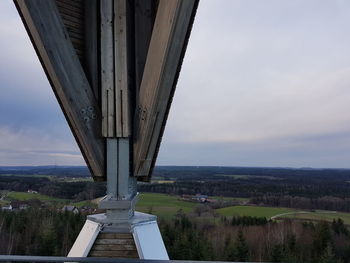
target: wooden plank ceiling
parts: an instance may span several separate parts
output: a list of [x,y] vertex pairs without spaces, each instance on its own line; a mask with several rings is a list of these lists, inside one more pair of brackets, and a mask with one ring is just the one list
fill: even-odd
[[[132,158],[133,175],[138,176],[139,180],[148,181],[154,167],[187,44],[199,0],[14,0],[15,4],[53,89],[88,166],[95,180],[106,180],[106,138],[117,137],[129,137],[131,142],[130,147]],[[113,78],[113,90],[104,84],[108,78]],[[106,100],[105,93],[112,92],[116,93]],[[128,76],[125,80],[118,76]],[[112,68],[116,65],[123,65],[118,68]]]

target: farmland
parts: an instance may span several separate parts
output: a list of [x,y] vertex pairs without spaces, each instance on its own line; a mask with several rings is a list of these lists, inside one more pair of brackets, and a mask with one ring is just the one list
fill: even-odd
[[[350,225],[350,213],[330,211],[318,210],[313,211],[279,207],[270,207],[250,205],[236,205],[214,210],[217,214],[228,217],[237,216],[244,216],[265,217],[268,219],[278,220],[287,219],[285,218],[306,221],[318,221],[322,220],[327,221],[331,221],[334,219],[341,218],[345,224]],[[153,193],[141,193],[136,207],[137,211],[154,214],[162,218],[170,218],[180,211],[181,211],[187,214],[193,212],[196,207],[201,204],[194,202],[183,201],[180,197],[163,194]],[[71,204],[80,207],[84,206],[97,207],[97,203],[89,200],[78,202],[74,202],[73,200],[56,198],[45,195],[22,192],[17,192],[13,191],[6,194],[6,198],[0,201],[0,205],[4,205],[8,203],[12,200],[27,201],[33,199],[37,199],[43,202],[53,203],[62,205],[67,204]],[[242,202],[248,202],[248,199],[242,198],[234,198],[210,197],[211,199]]]
[[250,206],[232,206],[230,207],[222,208],[217,210],[218,213],[225,216],[253,216],[270,218],[275,215],[296,211],[295,209],[285,208],[268,207]]
[[137,210],[143,212],[152,213],[158,216],[166,217],[170,217],[177,213],[181,209],[183,212],[188,213],[192,211],[197,204],[195,203],[183,201],[177,197],[163,194],[149,193],[142,193],[137,204]]
[[320,221],[320,220],[332,222],[334,218],[335,219],[341,218],[344,222],[346,225],[350,225],[350,213],[337,212],[327,211],[315,210],[317,211],[309,211],[311,212],[306,211],[301,213],[297,213],[285,215],[280,216],[274,219],[279,219],[286,218],[295,219],[305,221]]
[[41,201],[52,201],[63,202],[67,202],[67,200],[63,199],[56,198],[52,197],[46,195],[23,192],[10,192],[6,195],[6,199],[11,200],[27,201],[28,200],[37,199]]

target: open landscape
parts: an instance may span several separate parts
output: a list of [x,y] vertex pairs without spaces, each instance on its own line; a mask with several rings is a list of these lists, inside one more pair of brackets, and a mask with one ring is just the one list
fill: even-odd
[[[258,260],[262,258],[272,261],[291,260],[290,262],[315,262],[307,259],[334,258],[337,254],[345,263],[349,259],[346,246],[339,244],[348,244],[350,249],[350,201],[350,170],[268,168],[214,167],[157,167],[151,183],[138,185],[140,192],[136,210],[142,212],[156,215],[169,254],[173,259],[228,260]],[[3,167],[0,170],[0,222],[3,226],[0,238],[0,251],[18,254],[24,253],[39,254],[47,250],[53,255],[66,255],[84,222],[86,215],[105,212],[98,208],[98,202],[106,193],[105,183],[93,183],[89,178],[89,173],[85,167],[76,168],[44,167],[22,167],[7,169]],[[28,238],[39,238],[29,250],[20,244],[8,243],[14,235],[19,235],[23,229],[20,225],[28,223],[33,214],[40,214],[40,220],[32,219],[33,228],[40,229],[39,233],[26,230]],[[331,250],[325,250],[316,242],[324,242]],[[51,224],[51,228],[41,227],[42,221]],[[195,242],[198,246],[187,246],[188,242]],[[243,246],[243,251],[232,253]],[[63,220],[68,228],[63,230]],[[38,246],[44,242],[48,246],[44,247]],[[310,239],[305,239],[306,234]]]

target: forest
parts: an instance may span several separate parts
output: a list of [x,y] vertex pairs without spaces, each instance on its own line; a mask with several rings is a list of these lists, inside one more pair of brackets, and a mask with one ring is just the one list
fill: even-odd
[[[219,223],[205,220],[199,217],[189,216],[180,211],[172,219],[160,218],[159,224],[166,247],[171,259],[241,261],[255,261],[319,263],[337,263],[350,261],[350,232],[340,219],[330,222],[302,222],[287,220],[278,222],[265,220],[267,218],[247,217],[219,218]],[[58,211],[54,209],[31,209],[15,212],[0,211],[0,254],[38,255],[66,256],[69,250],[85,221],[84,215]]]
[[[169,255],[171,259],[242,261],[252,261],[329,263],[350,262],[350,234],[347,225],[340,218],[329,222],[318,220],[311,221],[287,218],[272,220],[264,217],[248,216],[229,216],[220,214],[204,217],[205,211],[212,211],[219,202],[198,206],[190,213],[179,210],[174,217],[159,217],[159,224]],[[350,169],[314,169],[219,167],[156,167],[151,183],[139,183],[138,188],[140,192],[164,193],[180,199],[182,195],[194,195],[199,194],[224,198],[245,198],[247,206],[265,206],[303,209],[311,212],[317,209],[350,212]],[[26,210],[14,211],[0,211],[0,254],[45,255],[67,255],[87,216],[83,213],[77,215],[61,211],[57,207],[32,208]],[[50,197],[79,201],[90,200],[105,195],[106,189],[105,183],[97,183],[87,180],[90,176],[86,167],[0,167],[0,191],[26,192],[30,189]],[[224,205],[236,205],[231,201],[225,201]]]

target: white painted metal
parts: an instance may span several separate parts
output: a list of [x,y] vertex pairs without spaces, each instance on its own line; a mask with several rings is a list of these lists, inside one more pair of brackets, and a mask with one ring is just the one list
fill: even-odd
[[133,233],[134,239],[140,259],[168,260],[169,258],[167,252],[156,221],[150,221],[133,226]]
[[68,255],[68,257],[87,257],[101,229],[102,225],[102,224],[88,220],[87,219],[76,240],[71,249]]

